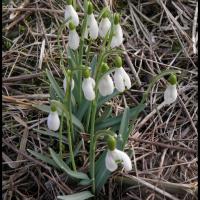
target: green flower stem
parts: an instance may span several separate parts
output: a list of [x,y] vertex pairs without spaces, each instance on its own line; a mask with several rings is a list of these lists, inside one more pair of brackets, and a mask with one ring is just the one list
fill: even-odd
[[96,145],[94,132],[95,120],[96,112],[97,108],[97,104],[96,99],[92,102],[92,108],[91,113],[92,111],[91,118],[91,123],[90,140],[90,153],[89,157],[90,167],[90,172],[92,180],[92,191],[95,195],[95,155]]
[[91,114],[91,103],[89,106],[88,116],[87,114],[86,128],[86,132],[90,131],[89,130],[89,126]]
[[[84,36],[87,24],[87,15],[85,11],[85,14],[82,27],[81,32],[82,34],[80,39],[79,54],[79,66],[82,66],[83,54],[84,40]],[[81,86],[82,80],[81,82],[82,78],[82,71],[79,71],[78,74],[78,78],[79,82],[78,87],[78,101],[79,105],[80,105],[82,97],[82,84]]]
[[92,39],[90,39],[89,42],[88,49],[87,49],[86,62],[85,62],[87,66],[89,66],[88,62],[90,50],[91,49]]
[[73,128],[72,119],[71,102],[71,89],[70,85],[72,77],[70,76],[71,77],[67,79],[67,85],[66,94],[64,100],[64,105],[67,105],[68,109],[68,111],[66,115],[68,116],[66,116],[67,124],[67,135],[69,147],[70,157],[72,163],[72,167],[75,172],[76,170],[76,165],[75,163],[73,149],[72,144]]
[[63,124],[64,113],[62,111],[61,119],[61,123],[59,131],[59,153],[62,159],[63,146],[62,145],[62,138]]

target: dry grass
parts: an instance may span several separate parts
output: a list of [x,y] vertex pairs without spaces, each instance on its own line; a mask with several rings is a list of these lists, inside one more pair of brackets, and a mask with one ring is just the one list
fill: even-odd
[[[125,60],[126,68],[132,77],[133,86],[131,90],[125,93],[126,101],[130,106],[136,105],[140,99],[151,78],[165,69],[178,69],[182,72],[178,79],[179,83],[178,88],[179,96],[176,103],[168,107],[159,106],[162,101],[165,84],[165,79],[158,82],[152,90],[145,111],[138,119],[134,130],[129,139],[127,147],[133,151],[133,162],[134,168],[128,175],[121,172],[115,172],[100,194],[98,199],[121,199],[126,200],[131,199],[140,200],[179,199],[189,200],[197,198],[197,183],[198,179],[197,170],[197,113],[198,109],[197,98],[197,51],[198,23],[197,17],[198,9],[196,0],[183,0],[167,1],[157,0],[145,1],[131,0],[127,1],[105,0],[103,1],[92,1],[97,5],[95,9],[100,9],[106,2],[115,11],[122,11],[122,24],[125,38],[124,47],[127,53]],[[48,166],[31,156],[25,149],[30,149],[44,153],[48,151],[49,146],[56,148],[57,143],[49,137],[41,135],[34,130],[45,126],[46,116],[31,106],[34,103],[47,104],[49,96],[49,87],[47,78],[44,72],[46,68],[51,70],[61,85],[63,76],[59,67],[59,53],[56,38],[57,31],[63,19],[64,0],[33,1],[25,0],[3,5],[3,14],[2,18],[3,28],[3,85],[2,89],[3,97],[3,141],[2,145],[3,171],[3,199],[7,200],[16,199],[31,199],[56,199],[57,195],[62,193],[67,194],[83,190],[87,187],[78,186],[64,174]],[[80,156],[80,170],[84,171],[88,166],[87,149],[82,148]],[[123,110],[123,99],[117,98],[111,102],[116,113]],[[61,38],[63,45],[67,43],[67,34]],[[87,134],[82,134],[83,142],[87,143]],[[105,146],[98,145],[98,154],[103,150]],[[81,0],[77,0],[77,4],[82,4]],[[82,16],[82,10],[78,13]]]

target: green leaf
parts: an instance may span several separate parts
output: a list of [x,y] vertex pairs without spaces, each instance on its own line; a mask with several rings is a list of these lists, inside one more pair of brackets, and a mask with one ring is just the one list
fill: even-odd
[[53,149],[49,148],[50,153],[53,159],[60,168],[70,176],[78,179],[87,179],[88,181],[89,177],[88,178],[87,174],[80,172],[75,172],[71,170],[65,162],[61,159],[59,155],[54,152]]
[[88,108],[89,110],[90,101],[89,101],[85,99],[83,99],[79,108],[77,112],[77,118],[80,120],[82,120],[83,116],[87,114]]
[[[121,123],[122,117],[123,116],[121,113],[120,115],[116,117],[112,117],[108,118],[103,122],[105,123],[100,122],[102,123],[96,123],[95,127],[97,132],[98,129],[99,130],[105,129],[116,125],[120,126],[120,121]],[[130,119],[134,117],[137,113],[143,110],[145,105],[144,104],[140,105],[139,103],[139,105],[135,107],[130,109],[129,116]]]
[[111,172],[107,170],[106,166],[105,165],[105,161],[106,153],[108,152],[104,151],[100,157],[96,162],[96,166],[95,167],[96,171],[95,175],[96,187],[97,191],[100,191],[102,187],[107,181],[107,180],[111,174]]
[[58,196],[56,197],[60,200],[84,200],[90,198],[94,196],[90,191],[82,191],[84,192],[80,192],[75,194],[62,196]]
[[92,77],[94,74],[95,69],[97,62],[97,55],[94,55],[94,57],[92,59],[90,66],[92,73]]
[[[84,132],[84,129],[83,125],[77,117],[72,114],[72,123],[76,126],[82,131]],[[63,104],[57,101],[53,100],[53,102],[55,102],[57,106],[57,110],[59,115],[63,114],[62,113],[63,110],[66,118],[66,111],[67,113],[65,106],[64,108]],[[32,106],[44,112],[49,113],[50,113],[51,109],[50,110],[50,106],[46,105],[40,105],[32,104]]]
[[48,164],[53,166],[58,169],[59,169],[59,166],[53,161],[55,160],[53,160],[47,156],[43,155],[40,153],[33,151],[29,149],[26,150],[37,158]]
[[81,185],[85,185],[83,186],[87,185],[90,185],[92,182],[92,180],[88,180],[84,179],[86,180],[82,180],[78,183]]
[[[118,142],[117,147],[118,149],[122,149],[123,143],[124,143],[123,141],[127,141],[128,139],[129,133],[128,135],[129,117],[129,107],[126,107],[124,110],[121,122],[119,131],[118,135],[120,139]],[[120,137],[122,137],[122,141],[121,138]]]
[[[53,137],[59,140],[59,136],[58,133],[56,133],[52,131],[51,131],[48,129],[41,130],[37,129],[32,129],[35,131],[43,135],[47,135],[48,136]],[[67,144],[67,139],[63,134],[62,138],[63,136],[62,140],[64,140],[62,142],[66,144]]]
[[60,99],[64,99],[64,92],[59,86],[53,76],[52,73],[51,74],[49,70],[46,70],[47,76],[50,82],[50,83],[54,89],[56,93]]

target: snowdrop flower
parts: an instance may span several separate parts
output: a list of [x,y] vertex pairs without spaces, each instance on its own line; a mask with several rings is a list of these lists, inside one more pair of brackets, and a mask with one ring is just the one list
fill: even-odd
[[52,105],[51,108],[51,110],[48,117],[47,121],[47,125],[49,129],[53,131],[57,131],[59,129],[60,125],[60,121],[55,105]]
[[126,153],[115,148],[116,146],[116,141],[114,137],[109,135],[107,142],[108,146],[108,149],[105,160],[105,164],[107,169],[112,172],[116,170],[118,168],[118,164],[116,163],[121,163],[127,172],[128,171],[132,170],[132,165],[131,161],[129,157]]
[[123,68],[122,66],[122,62],[121,57],[117,56],[116,58],[116,62],[115,62],[117,69],[115,71],[114,77],[114,81],[116,89],[120,92],[123,92],[126,88],[129,89],[131,88],[131,83],[130,78],[126,72]]
[[88,4],[88,8],[87,15],[88,13],[87,20],[87,26],[85,34],[85,38],[87,38],[88,33],[91,39],[96,39],[98,36],[98,29],[99,31],[98,25],[93,13],[93,6],[91,2],[89,2]]
[[[63,81],[63,87],[66,94],[67,84],[67,78],[65,77]],[[74,80],[72,78],[71,83],[71,92],[74,88]]]
[[177,93],[176,85],[177,81],[176,76],[177,75],[171,74],[168,80],[169,83],[164,93],[164,102],[167,106],[168,105],[174,102],[175,102],[176,99],[178,94]]
[[123,42],[123,34],[121,26],[119,23],[119,14],[115,14],[114,21],[114,30],[113,34],[114,34],[111,41],[111,48],[114,48],[120,46]]
[[71,20],[69,24],[69,30],[70,28],[69,33],[68,44],[71,49],[75,50],[79,47],[80,39],[78,33],[77,34],[76,29],[74,24]]
[[[109,74],[105,74],[100,80],[98,85],[99,91],[102,96],[106,96],[112,94],[114,90],[114,86],[111,76]],[[108,71],[109,68],[107,64],[105,63],[103,63],[101,67],[102,72],[105,73],[107,71]]]
[[[72,5],[72,0],[68,0],[67,3],[68,4],[65,9],[64,14],[65,20],[70,19],[71,19],[75,26],[78,26],[79,24],[79,18],[77,13]],[[66,22],[68,27],[69,24],[69,21]]]
[[89,69],[87,69],[84,71],[84,75],[83,73],[84,78],[82,84],[82,88],[85,98],[89,101],[91,101],[95,99],[95,94],[94,89],[95,87],[95,83],[94,79],[90,77],[90,73]]
[[103,38],[105,37],[107,33],[110,29],[111,27],[111,23],[108,18],[108,10],[107,10],[103,13],[102,18],[99,25],[99,35]]

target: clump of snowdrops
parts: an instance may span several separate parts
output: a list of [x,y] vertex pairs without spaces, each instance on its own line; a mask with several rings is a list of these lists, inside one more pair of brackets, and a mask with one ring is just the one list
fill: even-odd
[[[134,125],[134,121],[145,106],[145,102],[148,94],[155,82],[166,75],[169,75],[167,86],[164,95],[164,104],[168,105],[174,102],[177,97],[177,89],[176,70],[171,70],[165,71],[155,77],[149,85],[139,105],[133,108],[126,106],[123,113],[118,116],[112,116],[112,107],[105,107],[105,103],[115,96],[123,94],[123,92],[130,89],[132,85],[130,77],[123,67],[123,52],[120,47],[124,40],[122,28],[120,24],[120,14],[111,12],[106,6],[98,16],[95,15],[93,6],[90,1],[84,1],[84,16],[80,18],[72,4],[72,0],[67,0],[63,22],[58,32],[58,43],[61,55],[60,66],[63,72],[63,86],[58,84],[51,72],[47,70],[47,75],[49,79],[51,92],[50,106],[39,105],[35,105],[38,109],[48,112],[47,126],[51,135],[58,136],[59,140],[59,154],[50,148],[50,154],[52,158],[29,150],[34,155],[57,168],[61,169],[71,176],[79,181],[79,184],[92,186],[92,191],[87,191],[80,193],[83,199],[91,197],[102,188],[111,174],[113,172],[122,166],[127,173],[132,170],[132,161],[128,154],[124,152],[124,148],[127,142],[129,134],[133,131]],[[77,172],[77,168],[76,157],[83,143],[80,133],[85,133],[89,134],[89,143],[88,147],[89,151],[89,166],[88,173]],[[96,145],[99,140],[105,141],[107,145],[107,149],[101,154],[99,158],[95,158]],[[59,41],[64,29],[67,29],[68,35],[68,43],[66,47],[61,46]],[[63,147],[67,140],[68,149],[67,153]],[[67,196],[58,196],[59,199],[67,199]],[[67,159],[63,158],[69,153],[70,157]],[[64,60],[64,52],[67,56],[67,60]],[[37,131],[41,133],[45,132],[41,130]],[[95,51],[93,47],[98,47]]]

